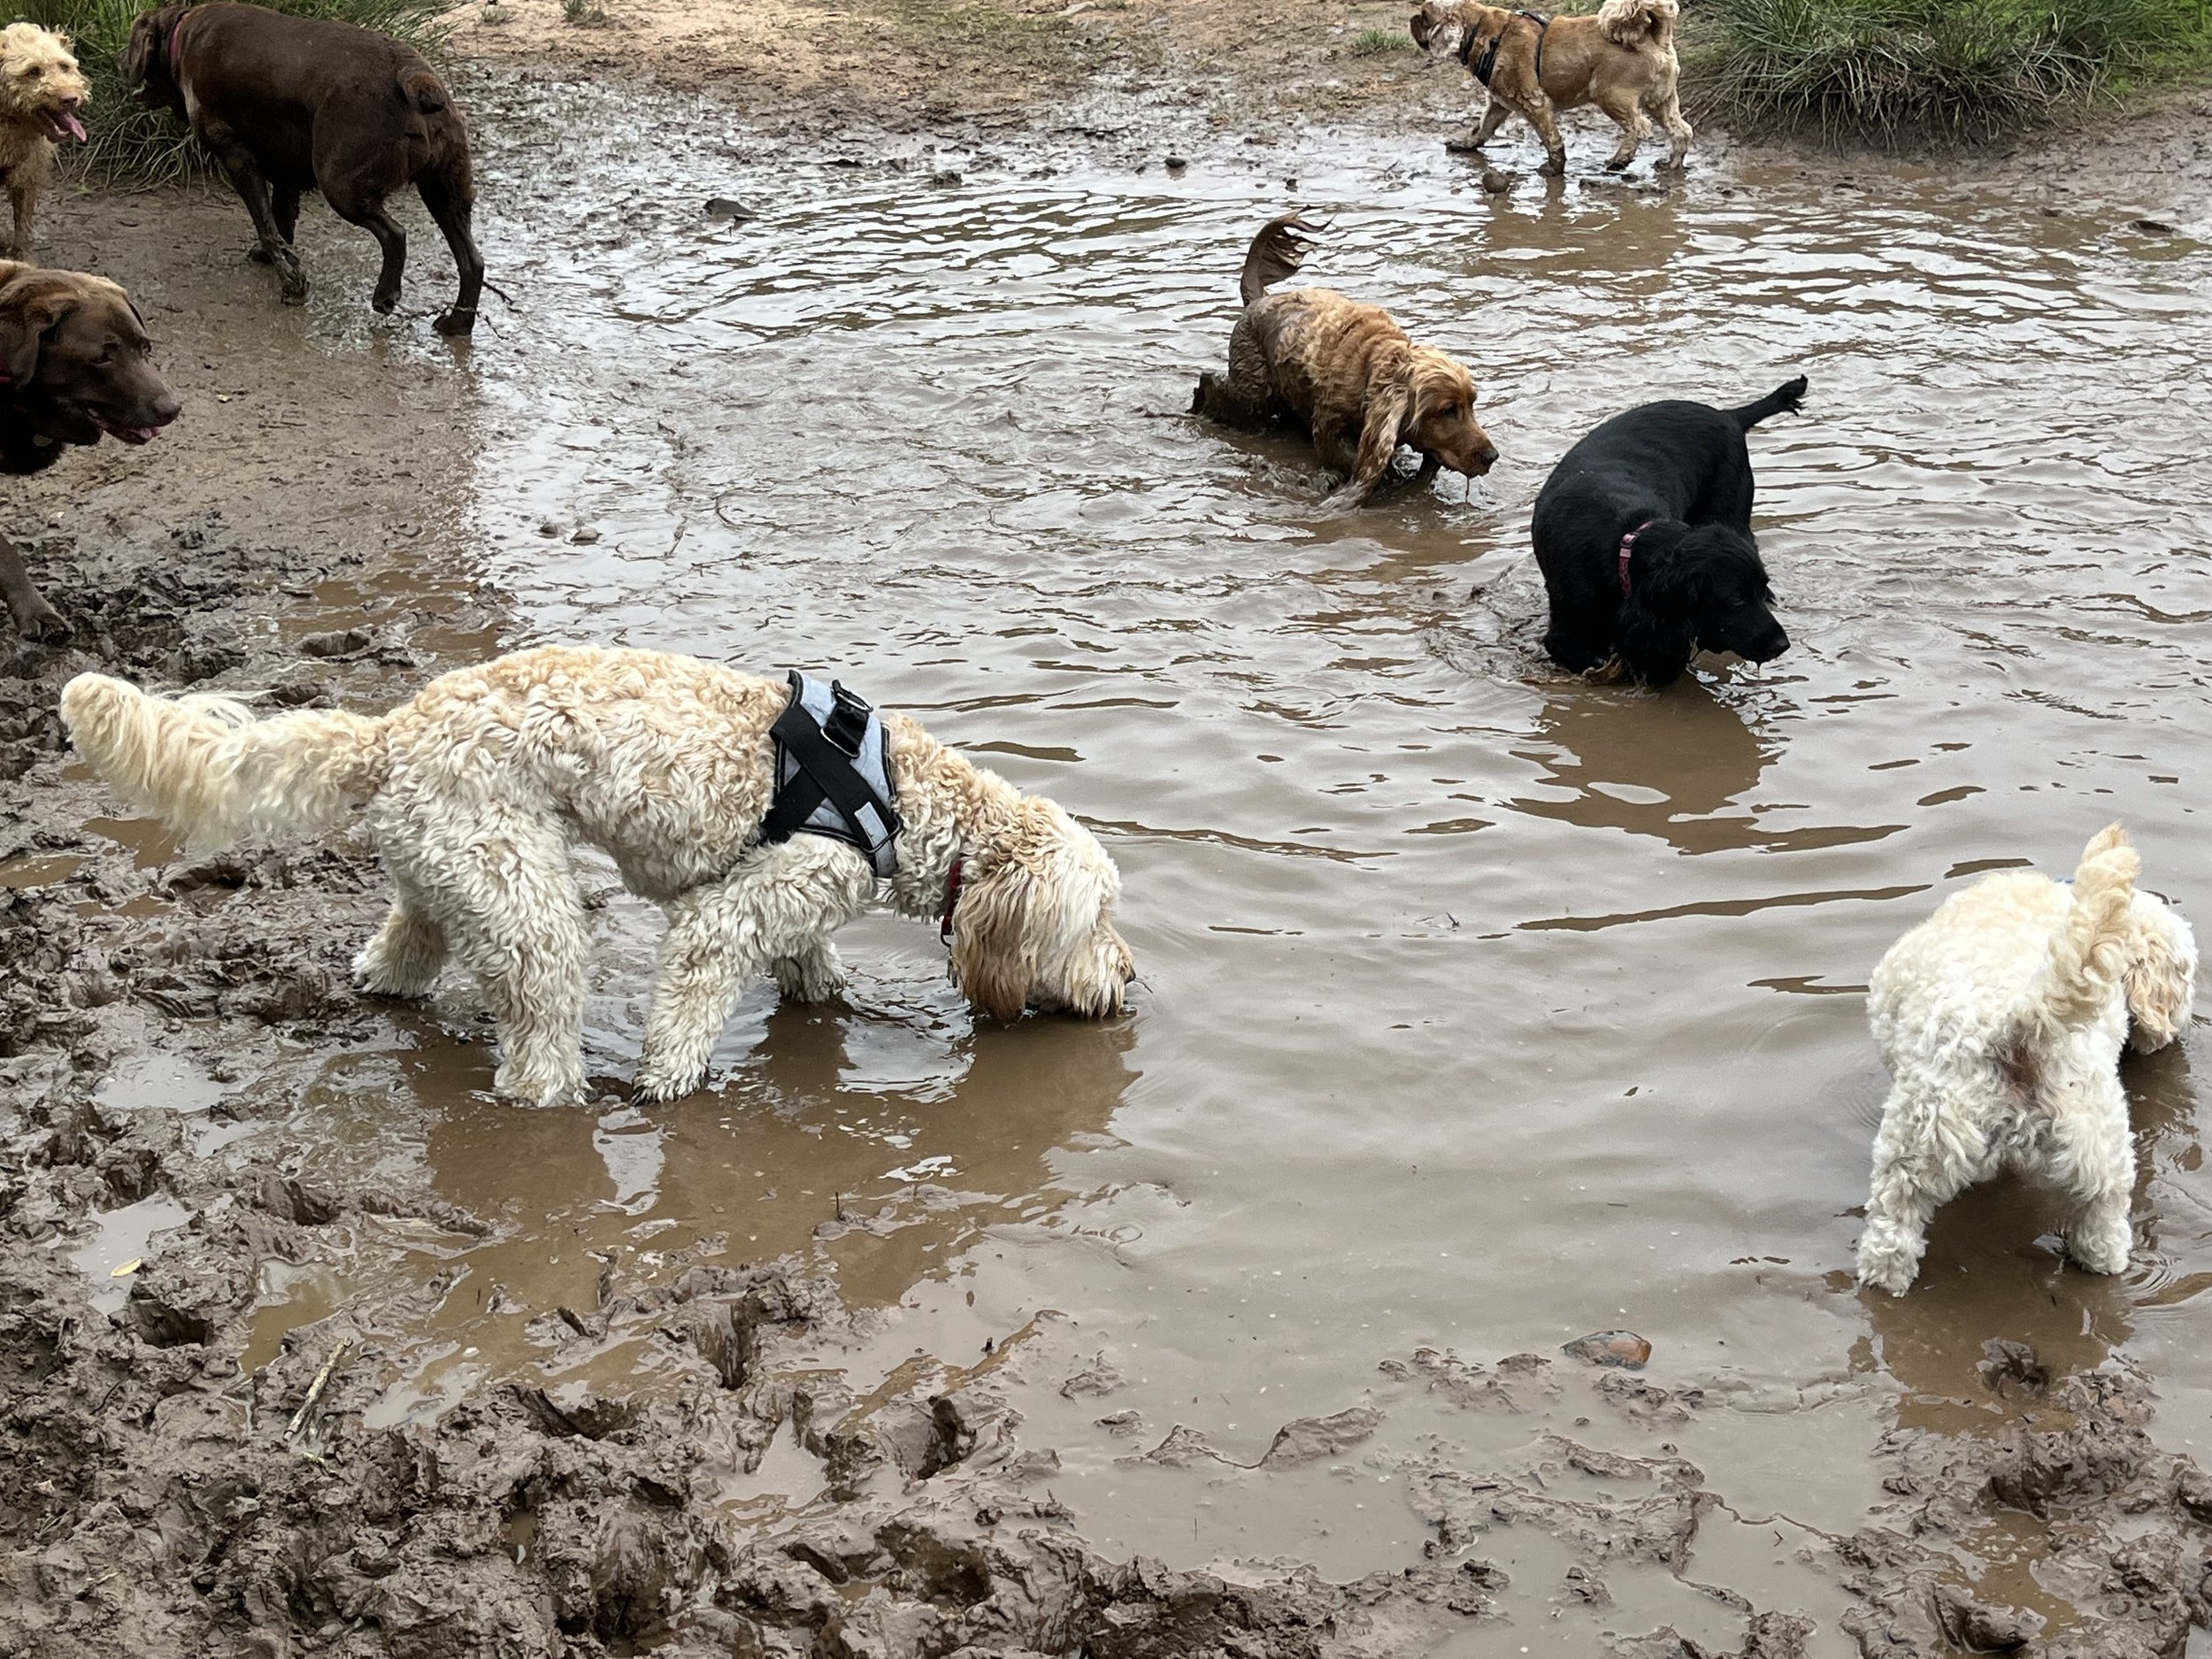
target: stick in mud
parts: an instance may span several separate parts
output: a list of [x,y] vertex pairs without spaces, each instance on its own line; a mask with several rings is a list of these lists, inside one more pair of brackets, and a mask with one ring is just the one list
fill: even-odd
[[299,1448],[302,1456],[318,1457],[311,1448],[313,1419],[328,1385],[336,1370],[354,1345],[354,1339],[347,1338],[339,1343],[312,1380],[302,1405],[291,1418],[286,1435],[287,1440],[302,1442]]

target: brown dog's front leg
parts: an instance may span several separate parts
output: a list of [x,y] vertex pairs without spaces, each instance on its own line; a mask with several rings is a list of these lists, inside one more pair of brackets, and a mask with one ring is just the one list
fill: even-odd
[[49,643],[58,643],[67,641],[71,632],[66,623],[41,595],[31,579],[17,549],[5,536],[0,536],[0,598],[4,598],[22,637]]
[[227,127],[211,121],[202,124],[198,135],[223,168],[250,213],[262,250],[279,273],[280,298],[287,304],[304,304],[309,290],[308,281],[294,251],[276,224],[269,186],[250,150],[239,142]]
[[1540,172],[1550,177],[1563,178],[1566,173],[1566,161],[1563,143],[1548,98],[1540,98],[1530,104],[1523,112],[1538,132],[1546,150],[1547,160]]

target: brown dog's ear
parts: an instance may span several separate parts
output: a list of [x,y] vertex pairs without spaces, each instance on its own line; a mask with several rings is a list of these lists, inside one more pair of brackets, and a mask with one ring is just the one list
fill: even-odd
[[45,336],[65,314],[70,302],[65,295],[50,290],[39,291],[27,278],[19,277],[0,288],[0,383],[21,388],[35,379]]
[[117,57],[117,69],[127,87],[134,88],[145,83],[157,55],[165,42],[177,7],[165,7],[141,14],[134,19],[127,42]]
[[1413,393],[1408,377],[1394,377],[1389,382],[1371,391],[1364,411],[1364,419],[1353,483],[1371,488],[1385,477],[1413,412]]
[[1428,15],[1427,10],[1425,6],[1413,13],[1409,25],[1409,33],[1417,46],[1425,51],[1428,48],[1434,27]]

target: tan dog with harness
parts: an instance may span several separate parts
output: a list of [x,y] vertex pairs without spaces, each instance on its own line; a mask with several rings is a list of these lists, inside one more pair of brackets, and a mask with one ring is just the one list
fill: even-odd
[[1623,129],[1620,143],[1605,165],[1610,172],[1625,169],[1656,119],[1672,140],[1666,167],[1680,170],[1694,132],[1681,113],[1678,91],[1679,67],[1672,41],[1678,0],[1608,0],[1594,16],[1558,18],[1461,0],[1425,0],[1409,24],[1412,38],[1426,51],[1449,50],[1489,92],[1489,103],[1471,148],[1488,144],[1509,112],[1522,115],[1537,131],[1547,150],[1546,173],[1563,177],[1566,156],[1554,113],[1594,104]]

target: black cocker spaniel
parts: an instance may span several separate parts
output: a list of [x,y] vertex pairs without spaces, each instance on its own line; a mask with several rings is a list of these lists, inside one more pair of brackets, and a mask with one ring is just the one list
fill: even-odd
[[1555,661],[1578,673],[1599,668],[1616,657],[1633,678],[1657,687],[1678,679],[1696,649],[1731,653],[1763,664],[1789,649],[1788,635],[1771,612],[1772,591],[1749,526],[1755,484],[1745,434],[1770,415],[1798,410],[1808,383],[1802,375],[1755,403],[1728,411],[1679,399],[1649,403],[1614,417],[1584,436],[1555,468],[1535,503],[1532,534],[1550,607],[1545,649]]

